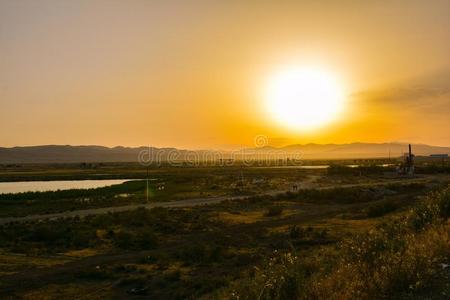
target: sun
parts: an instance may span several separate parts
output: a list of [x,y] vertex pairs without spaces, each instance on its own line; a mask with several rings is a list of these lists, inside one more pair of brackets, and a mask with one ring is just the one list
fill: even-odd
[[342,111],[344,104],[344,94],[342,85],[334,74],[324,69],[311,67],[291,67],[274,74],[269,80],[266,86],[265,98],[268,111],[278,123],[293,129],[300,130],[312,130],[326,125],[335,120]]

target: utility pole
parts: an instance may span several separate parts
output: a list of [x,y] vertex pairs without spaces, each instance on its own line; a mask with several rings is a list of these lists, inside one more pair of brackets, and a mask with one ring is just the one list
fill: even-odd
[[146,180],[146,199],[147,203],[149,200],[149,190],[148,192],[149,186],[149,172],[148,167],[147,165]]

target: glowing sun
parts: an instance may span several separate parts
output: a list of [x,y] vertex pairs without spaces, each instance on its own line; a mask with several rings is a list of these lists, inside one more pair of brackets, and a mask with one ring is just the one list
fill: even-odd
[[276,121],[290,128],[301,130],[308,130],[317,128],[325,125],[336,119],[343,108],[344,104],[344,94],[342,85],[332,73],[318,68],[304,67],[294,67],[285,69],[271,77],[266,85],[267,89],[265,95],[267,108],[270,114],[274,117]]

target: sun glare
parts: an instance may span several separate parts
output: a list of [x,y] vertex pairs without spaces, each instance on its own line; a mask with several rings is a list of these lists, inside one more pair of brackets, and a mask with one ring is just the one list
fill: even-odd
[[298,130],[311,130],[325,125],[335,120],[343,109],[344,103],[344,94],[342,85],[338,82],[337,78],[331,73],[322,69],[307,67],[293,67],[280,71],[270,78],[265,95],[268,112],[273,116],[276,121],[290,128]]

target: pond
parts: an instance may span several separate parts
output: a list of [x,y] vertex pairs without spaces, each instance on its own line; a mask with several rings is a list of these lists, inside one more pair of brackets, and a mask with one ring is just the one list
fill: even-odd
[[75,180],[53,181],[32,181],[10,182],[0,182],[0,194],[11,193],[19,193],[24,192],[37,191],[41,192],[46,191],[67,190],[72,189],[87,189],[104,187],[113,185],[122,184],[130,179],[113,179],[111,180]]

